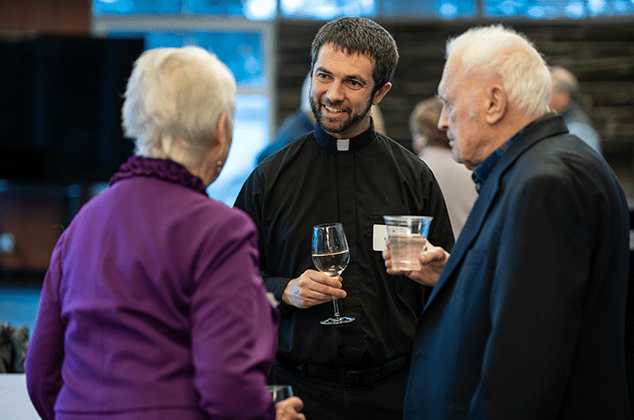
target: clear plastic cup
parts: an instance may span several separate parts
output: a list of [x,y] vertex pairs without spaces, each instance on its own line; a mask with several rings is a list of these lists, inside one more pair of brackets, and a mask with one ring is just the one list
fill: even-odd
[[398,270],[407,271],[418,270],[421,268],[419,260],[419,256],[423,252],[430,226],[433,217],[429,216],[401,215],[390,216],[386,215],[384,218],[386,224],[389,243],[389,248],[391,252],[392,268]]

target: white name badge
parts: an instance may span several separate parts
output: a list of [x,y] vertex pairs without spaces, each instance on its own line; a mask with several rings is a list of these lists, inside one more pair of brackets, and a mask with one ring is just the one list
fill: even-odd
[[[388,229],[387,225],[379,225],[375,224],[373,227],[373,251],[382,251],[387,249],[386,242],[388,238]],[[405,234],[409,232],[408,227],[404,227],[390,226],[389,231],[391,233],[400,233]]]

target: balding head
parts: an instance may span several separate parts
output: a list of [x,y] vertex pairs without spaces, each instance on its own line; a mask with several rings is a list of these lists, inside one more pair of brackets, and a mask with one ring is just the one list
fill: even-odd
[[579,88],[577,79],[571,72],[564,68],[559,66],[554,66],[550,68],[552,83],[552,92],[549,106],[553,110],[560,112],[567,108],[572,101],[576,100],[579,93]]

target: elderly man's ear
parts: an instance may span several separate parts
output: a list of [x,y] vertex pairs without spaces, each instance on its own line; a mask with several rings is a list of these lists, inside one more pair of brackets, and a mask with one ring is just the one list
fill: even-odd
[[487,108],[485,114],[486,121],[490,124],[495,124],[503,118],[507,110],[508,105],[506,92],[501,85],[493,84],[486,89]]

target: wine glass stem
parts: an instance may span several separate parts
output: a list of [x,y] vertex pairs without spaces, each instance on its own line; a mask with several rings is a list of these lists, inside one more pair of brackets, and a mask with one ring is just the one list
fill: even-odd
[[340,318],[340,313],[338,303],[336,298],[334,296],[333,298],[334,312],[334,316],[336,319]]

